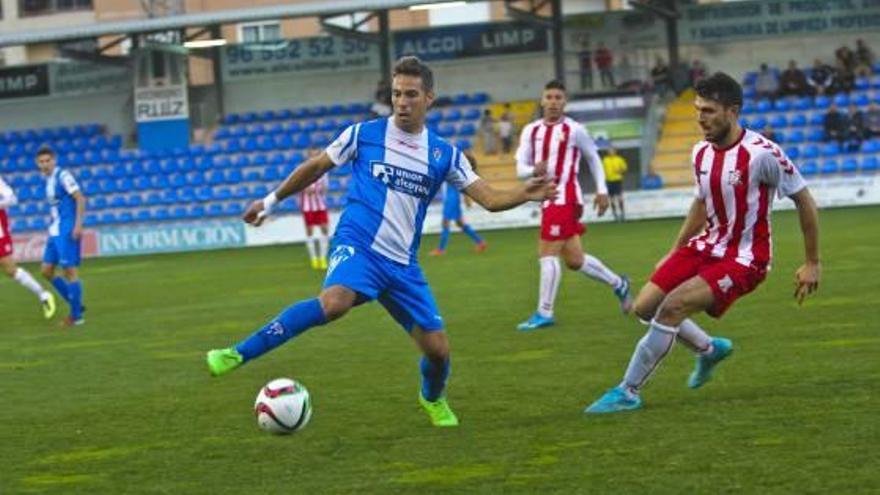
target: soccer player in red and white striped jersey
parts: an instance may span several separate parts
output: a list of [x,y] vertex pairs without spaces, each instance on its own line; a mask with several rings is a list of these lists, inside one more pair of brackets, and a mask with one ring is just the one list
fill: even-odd
[[523,178],[547,175],[558,183],[558,198],[543,202],[539,252],[540,274],[538,310],[526,321],[518,325],[519,330],[528,331],[554,324],[553,309],[561,277],[560,255],[569,269],[580,272],[611,287],[619,300],[624,314],[630,310],[629,282],[625,276],[620,276],[603,264],[599,259],[584,252],[580,238],[585,228],[580,221],[584,206],[584,195],[578,180],[580,161],[586,159],[597,187],[593,205],[601,217],[609,206],[603,167],[595,143],[584,126],[563,114],[567,100],[564,84],[556,80],[546,83],[541,102],[543,117],[525,126],[522,131],[516,156],[518,177]]
[[56,311],[54,296],[46,290],[26,271],[15,263],[13,256],[13,241],[9,226],[9,218],[5,209],[17,203],[17,198],[12,188],[0,176],[0,269],[11,278],[34,294],[40,300],[45,318],[49,319],[53,317]]
[[[302,191],[300,195],[299,201],[305,224],[307,238],[306,243],[312,269],[321,270],[327,270],[327,258],[329,246],[329,218],[326,201],[329,184],[329,180],[325,174]],[[312,149],[307,153],[310,158],[319,154],[319,150]],[[315,230],[317,228],[317,236]]]
[[695,146],[692,158],[696,185],[694,198],[687,217],[671,250],[657,265],[656,270],[635,301],[634,311],[644,321],[650,321],[650,329],[637,345],[622,382],[586,409],[588,413],[606,413],[641,408],[640,389],[677,339],[697,354],[696,368],[688,380],[688,387],[698,388],[709,380],[713,368],[732,352],[731,340],[709,335],[688,317],[702,311],[718,319],[740,297],[754,290],[764,279],[770,267],[771,253],[770,213],[774,194],[792,199],[798,211],[804,242],[805,262],[795,273],[795,296],[799,302],[818,288],[820,273],[818,238],[818,213],[813,199],[800,173],[777,145],[757,133],[740,127],[738,119],[742,101],[742,89],[737,81],[721,72],[697,83],[695,105],[704,139]]

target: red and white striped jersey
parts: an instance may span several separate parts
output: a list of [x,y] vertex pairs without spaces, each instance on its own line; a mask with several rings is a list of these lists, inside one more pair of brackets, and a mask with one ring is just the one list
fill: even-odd
[[[548,175],[558,182],[558,196],[552,203],[558,205],[583,204],[583,192],[578,181],[579,163],[582,156],[586,158],[597,187],[597,193],[607,194],[604,172],[596,145],[586,129],[581,124],[566,116],[556,123],[548,124],[542,119],[534,121],[523,128],[516,156],[518,176],[522,178],[532,176],[535,164],[544,161],[547,165]],[[552,201],[545,201],[544,206],[550,205]]]
[[326,199],[329,182],[328,176],[324,175],[301,192],[300,197],[300,211],[305,212],[322,211],[327,210]]
[[693,148],[693,160],[696,184],[695,193],[697,198],[704,201],[707,212],[707,226],[702,233],[689,239],[688,246],[717,258],[731,259],[742,265],[768,270],[771,258],[771,237],[770,214],[775,190],[780,198],[793,195],[807,186],[797,169],[777,145],[755,132],[744,129],[740,139],[728,148],[719,149],[709,143],[702,141]]

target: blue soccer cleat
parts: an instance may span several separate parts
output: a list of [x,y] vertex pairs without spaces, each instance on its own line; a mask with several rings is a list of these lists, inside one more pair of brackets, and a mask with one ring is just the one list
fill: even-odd
[[638,395],[627,393],[622,387],[618,386],[609,390],[601,397],[589,406],[584,409],[584,413],[591,414],[602,414],[620,412],[640,409],[642,406],[642,401]]
[[696,360],[695,368],[689,377],[688,382],[688,387],[694,389],[699,388],[711,379],[712,372],[714,367],[730,355],[733,351],[732,343],[729,339],[721,338],[712,338],[713,351],[706,355],[699,355]]
[[630,292],[630,282],[626,274],[621,276],[622,283],[620,287],[614,289],[614,293],[620,302],[620,308],[623,314],[628,314],[632,309],[633,301]]
[[545,317],[536,312],[526,321],[516,326],[519,331],[532,331],[544,327],[548,327],[555,324],[555,320],[551,317]]

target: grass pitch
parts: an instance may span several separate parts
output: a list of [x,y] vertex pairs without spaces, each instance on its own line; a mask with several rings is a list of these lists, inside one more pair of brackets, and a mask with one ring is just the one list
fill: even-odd
[[[584,417],[582,408],[619,380],[643,326],[620,315],[610,290],[573,272],[565,273],[557,303],[557,327],[526,335],[513,328],[533,311],[537,294],[536,231],[487,232],[490,250],[477,256],[464,236],[454,235],[446,257],[422,261],[446,320],[454,354],[449,400],[463,422],[459,429],[433,429],[417,404],[418,356],[412,343],[376,303],[358,308],[342,320],[308,333],[228,376],[210,379],[204,364],[205,350],[231,344],[254,330],[291,302],[315,295],[322,276],[307,269],[304,248],[295,246],[85,261],[84,270],[88,325],[67,331],[42,321],[32,296],[8,280],[0,283],[0,493],[74,494],[405,493],[878,493],[880,464],[880,336],[877,331],[880,279],[876,263],[880,231],[874,227],[880,208],[828,210],[821,214],[824,276],[819,293],[799,309],[791,298],[793,273],[803,258],[796,214],[775,214],[775,268],[759,290],[738,302],[721,322],[697,318],[710,331],[733,339],[736,351],[705,388],[693,392],[684,385],[693,357],[678,346],[644,390],[645,410],[606,417]],[[680,220],[593,225],[584,239],[588,250],[640,286],[671,242]],[[291,437],[273,437],[258,431],[251,409],[258,387],[278,376],[294,376],[310,389],[316,410],[309,427]],[[437,237],[426,237],[423,248],[432,248]]]

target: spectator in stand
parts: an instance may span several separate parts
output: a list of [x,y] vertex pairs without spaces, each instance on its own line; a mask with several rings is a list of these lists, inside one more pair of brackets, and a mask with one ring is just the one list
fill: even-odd
[[835,51],[835,83],[837,92],[843,92],[848,93],[854,89],[855,81],[855,75],[854,71],[855,65],[855,55],[848,47],[844,46]]
[[873,52],[866,44],[863,39],[858,39],[856,43],[855,57],[856,61],[855,65],[854,72],[858,77],[871,77],[873,70],[873,66],[875,58]]
[[880,137],[880,106],[878,106],[876,102],[871,102],[865,114],[865,132],[866,138]]
[[813,95],[825,95],[833,93],[834,83],[834,74],[832,69],[827,65],[822,63],[820,59],[815,59],[814,64],[807,81]]
[[511,152],[513,133],[514,135],[514,128],[511,115],[510,114],[510,105],[505,103],[504,110],[498,122],[498,134],[500,138],[502,147],[502,151],[505,155]]
[[846,70],[853,71],[856,64],[856,59],[855,54],[848,46],[844,45],[835,50],[835,64],[836,66],[845,68]]
[[862,142],[866,136],[866,117],[864,112],[853,103],[849,104],[849,113],[848,117],[849,125],[848,137],[847,142],[849,151],[856,152],[860,147]]
[[603,88],[615,88],[615,81],[613,71],[613,53],[605,46],[603,42],[599,42],[598,48],[595,53],[594,57],[594,61],[600,75],[600,80]]
[[378,81],[376,90],[374,94],[374,101],[371,107],[371,114],[373,118],[389,116],[392,110],[391,103],[391,87],[387,80],[382,80]]
[[771,70],[766,63],[760,66],[760,70],[755,81],[755,89],[758,98],[769,98],[770,100],[774,100],[778,97],[780,88],[780,80],[775,70]]
[[832,102],[824,118],[825,141],[837,140],[842,147],[846,140],[849,129],[849,123],[846,115],[838,111],[837,105]]
[[592,53],[589,47],[589,40],[581,38],[583,39],[579,39],[579,48],[578,55],[581,89],[587,91],[591,91],[593,88],[593,78],[592,67],[593,61]]
[[780,94],[783,96],[806,96],[809,92],[809,88],[805,74],[797,67],[797,63],[791,59],[787,68],[782,74],[780,81]]
[[652,83],[656,94],[662,99],[671,88],[671,72],[665,61],[662,57],[657,57],[655,65],[651,70],[650,74]]
[[479,130],[483,145],[483,150],[485,154],[490,155],[496,154],[498,150],[497,144],[496,125],[496,121],[492,116],[490,110],[486,109],[481,117],[479,125]]
[[698,82],[706,78],[707,74],[707,70],[705,65],[698,59],[695,59],[692,64],[690,70],[690,78],[691,86],[695,87]]

